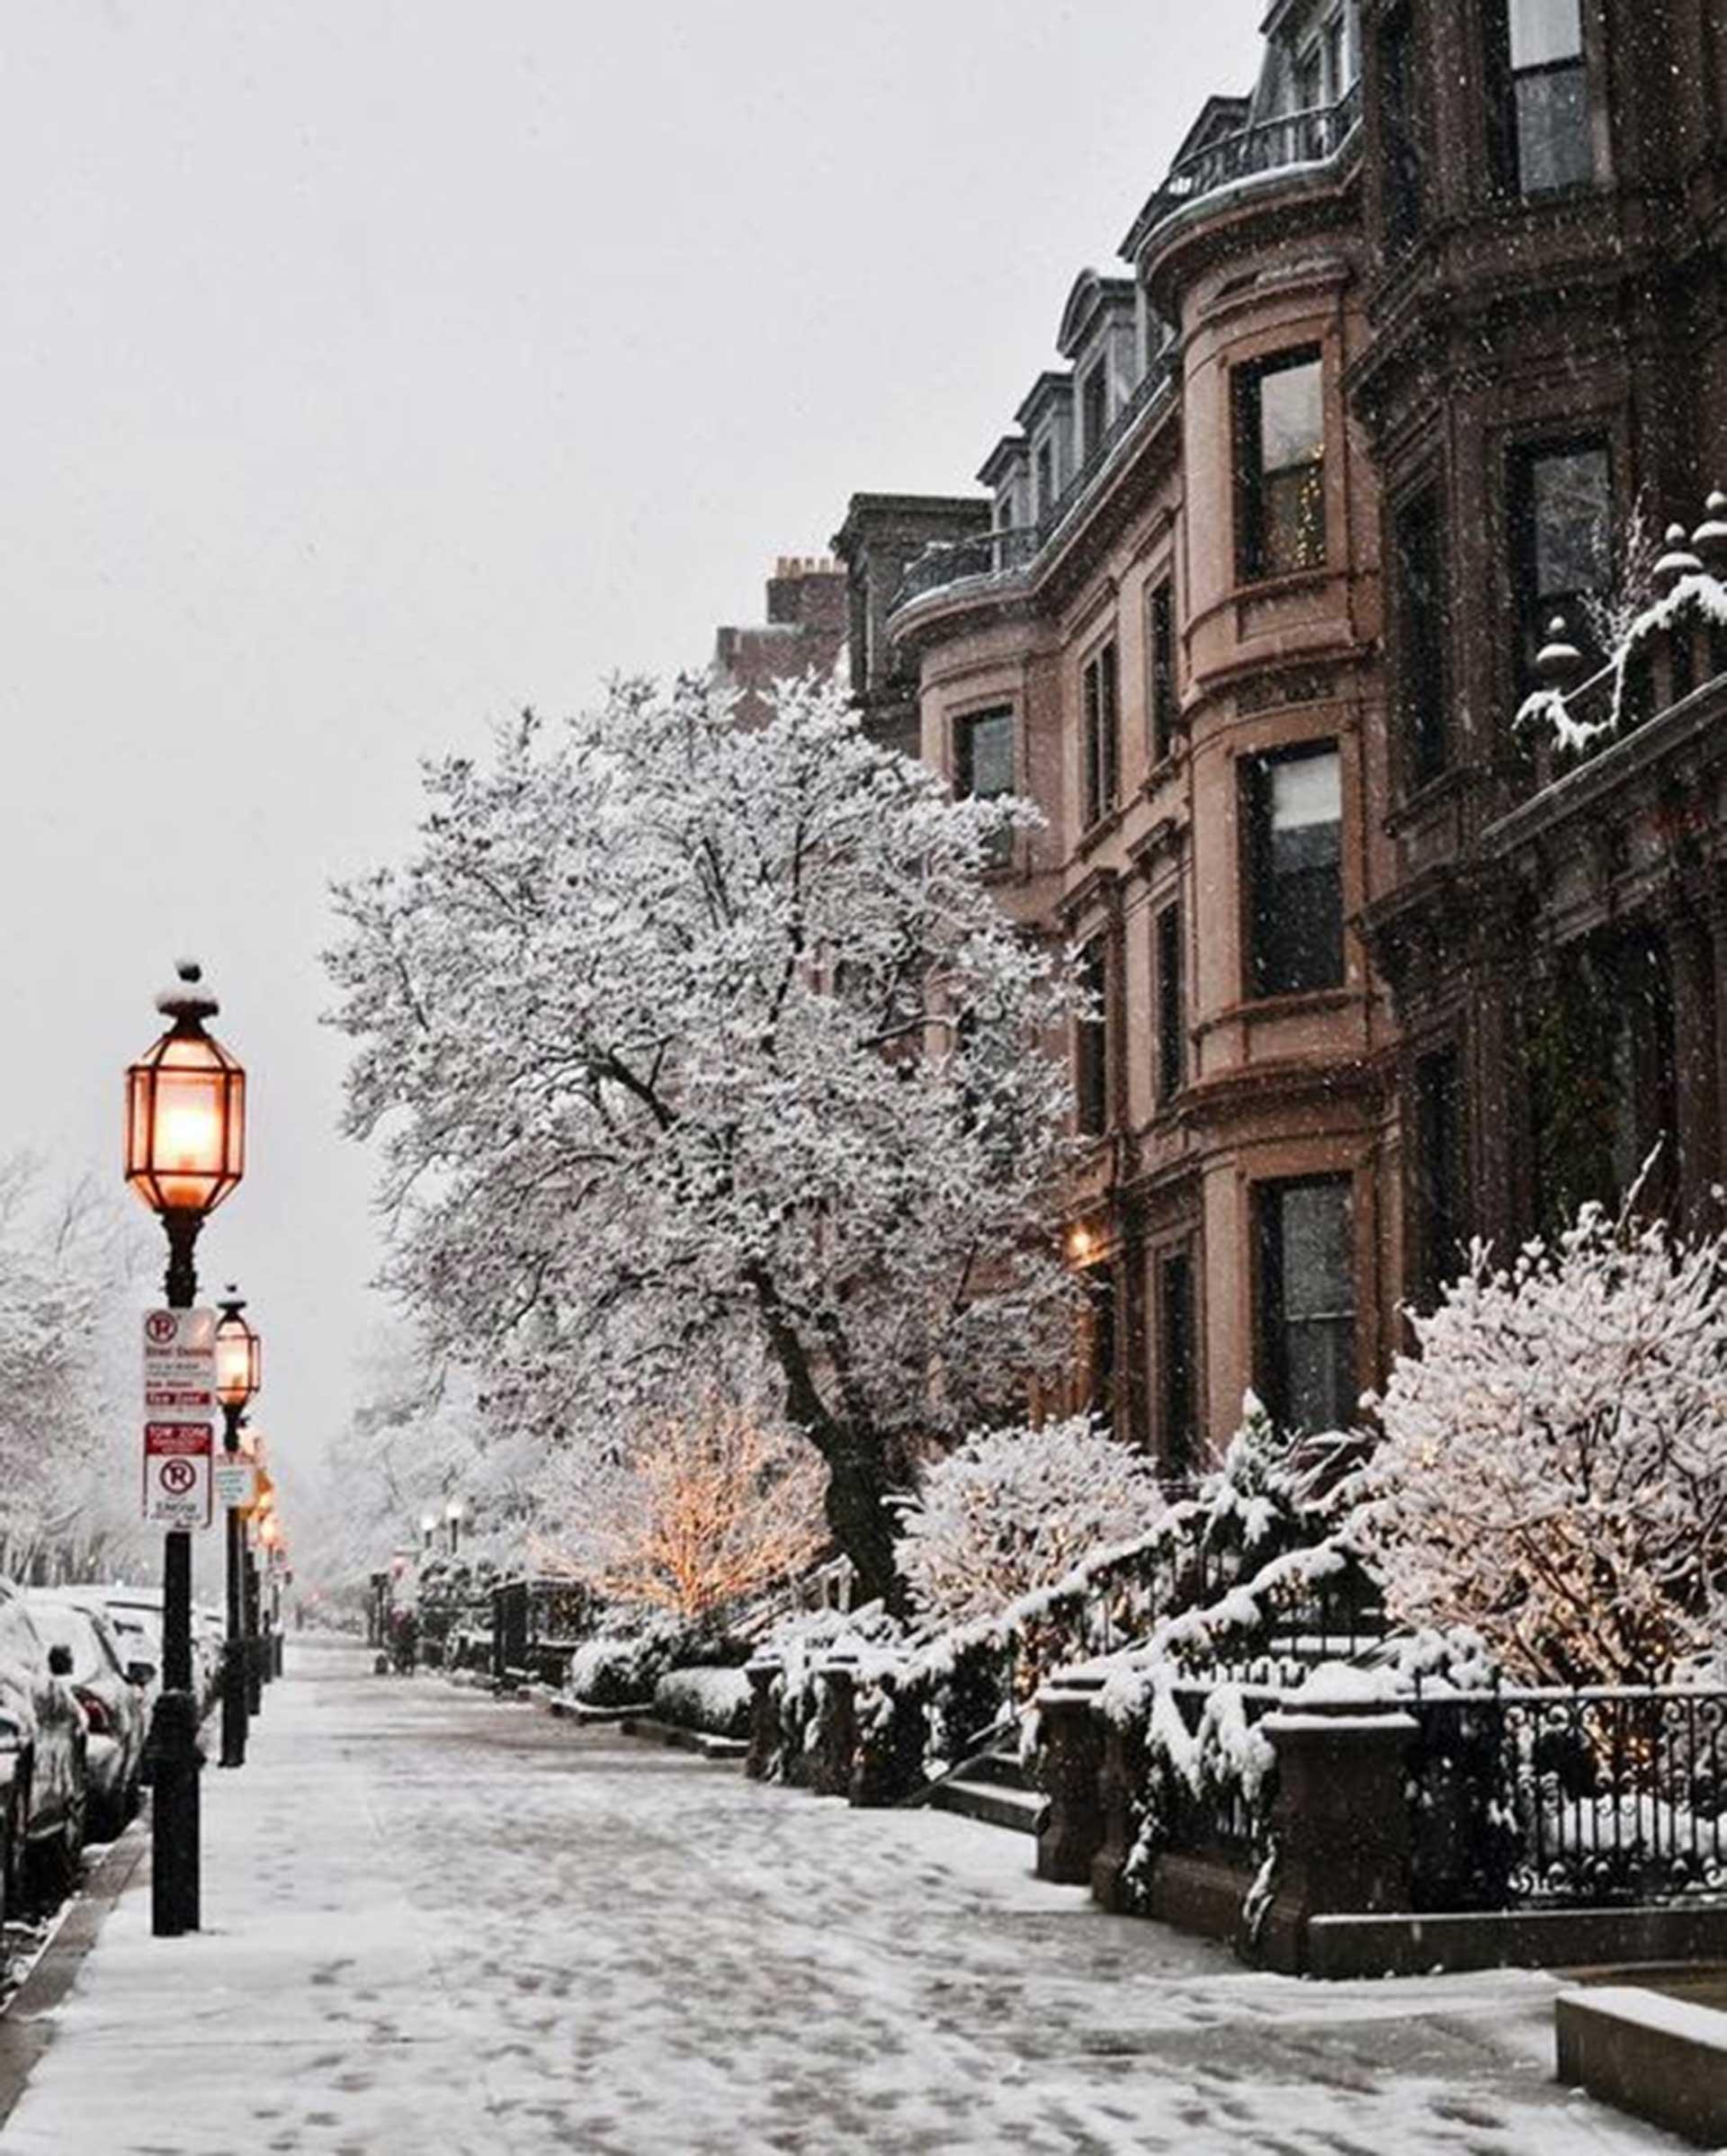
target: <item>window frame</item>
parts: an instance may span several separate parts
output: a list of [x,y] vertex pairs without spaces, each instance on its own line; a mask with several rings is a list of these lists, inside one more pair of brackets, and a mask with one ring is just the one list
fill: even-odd
[[1377,80],[1382,172],[1381,221],[1388,253],[1401,254],[1416,243],[1426,219],[1426,161],[1419,95],[1420,55],[1412,7],[1406,3],[1386,11],[1379,29],[1375,67]]
[[[1516,67],[1512,58],[1511,17],[1516,0],[1482,0],[1481,37],[1487,83],[1490,161],[1495,191],[1504,201],[1519,204],[1552,201],[1597,186],[1599,178],[1593,122],[1589,27],[1588,0],[1577,0],[1579,30],[1577,54],[1560,59]],[[1519,84],[1535,78],[1575,75],[1580,83],[1581,142],[1587,169],[1551,186],[1532,187],[1525,183],[1523,121],[1518,94]]]
[[1111,1037],[1110,1011],[1111,971],[1108,932],[1100,929],[1079,946],[1080,982],[1096,1002],[1096,1016],[1074,1016],[1074,1063],[1076,1132],[1081,1138],[1102,1139],[1112,1128]]
[[1145,600],[1147,689],[1150,760],[1154,765],[1163,763],[1175,753],[1176,738],[1181,729],[1176,640],[1174,569],[1169,564],[1148,585]]
[[1173,1102],[1186,1086],[1187,1060],[1183,904],[1178,891],[1155,912],[1152,922],[1154,1006],[1157,1015],[1156,1069],[1158,1106],[1162,1109]]
[[[1354,1423],[1360,1390],[1359,1357],[1362,1299],[1357,1264],[1356,1177],[1348,1168],[1260,1179],[1254,1184],[1252,1215],[1255,1248],[1255,1341],[1257,1389],[1279,1427],[1292,1427],[1290,1328],[1292,1322],[1312,1327],[1347,1325],[1347,1352],[1340,1364],[1349,1398],[1333,1403],[1339,1412],[1304,1435],[1316,1435],[1324,1427],[1345,1428]],[[1288,1312],[1287,1270],[1283,1202],[1296,1192],[1321,1188],[1337,1190],[1343,1199],[1349,1299],[1347,1310],[1310,1311],[1292,1321]]]
[[[1402,497],[1391,508],[1389,554],[1393,574],[1392,589],[1395,672],[1392,683],[1398,761],[1404,794],[1411,794],[1439,779],[1453,766],[1454,747],[1450,709],[1451,665],[1445,624],[1447,616],[1450,559],[1446,542],[1445,495],[1439,479],[1431,477]],[[1431,559],[1411,576],[1411,526],[1419,523],[1432,550]],[[1410,588],[1424,572],[1432,587],[1430,612],[1423,613]]]
[[[1154,1258],[1158,1369],[1159,1451],[1164,1474],[1183,1481],[1192,1473],[1200,1435],[1199,1389],[1201,1346],[1197,1289],[1199,1269],[1192,1241],[1185,1241],[1158,1249]],[[1177,1279],[1182,1284],[1179,1297],[1170,1292]]]
[[[956,799],[996,800],[1018,792],[1020,738],[1017,707],[1011,700],[999,700],[954,714],[952,719],[953,790]],[[985,723],[1005,720],[1008,726],[1010,777],[1007,785],[980,793],[976,782],[975,735]],[[987,846],[984,858],[986,868],[1004,868],[1010,864],[1013,853],[1013,833],[1004,830]]]
[[1081,832],[1092,830],[1117,810],[1121,801],[1121,746],[1119,648],[1113,633],[1081,665],[1081,793],[1084,814]]
[[[1345,946],[1344,832],[1347,820],[1341,740],[1335,736],[1291,743],[1243,757],[1240,776],[1246,860],[1242,885],[1244,899],[1244,1000],[1263,1001],[1286,997],[1335,992],[1347,985],[1347,957]],[[1326,979],[1272,984],[1264,933],[1266,919],[1280,911],[1274,899],[1277,880],[1272,866],[1275,773],[1282,766],[1329,756],[1337,765],[1338,795],[1335,964]]]
[[[1329,452],[1324,348],[1321,343],[1310,342],[1281,349],[1243,363],[1235,370],[1232,383],[1237,578],[1244,586],[1324,572],[1329,562],[1329,521],[1327,500]],[[1263,461],[1263,405],[1266,383],[1279,375],[1312,368],[1317,382],[1320,451],[1319,458],[1292,462],[1267,473]],[[1267,513],[1273,482],[1296,479],[1311,472],[1317,481],[1315,532],[1309,549],[1297,559],[1284,559],[1270,546],[1271,523]]]
[[1607,497],[1603,527],[1610,577],[1616,525],[1616,461],[1613,437],[1606,425],[1581,425],[1526,435],[1512,441],[1506,450],[1503,485],[1513,631],[1511,640],[1518,696],[1538,685],[1533,659],[1545,640],[1548,623],[1556,613],[1563,615],[1570,637],[1588,657],[1588,626],[1579,605],[1586,590],[1541,592],[1535,470],[1543,461],[1598,452],[1605,461]]
[[1079,379],[1077,400],[1082,444],[1081,461],[1088,461],[1099,448],[1109,426],[1109,372],[1106,354],[1100,354],[1087,366]]

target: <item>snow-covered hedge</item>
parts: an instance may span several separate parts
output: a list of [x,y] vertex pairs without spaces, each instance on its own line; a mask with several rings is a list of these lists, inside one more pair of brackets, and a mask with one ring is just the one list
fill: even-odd
[[680,1660],[697,1651],[692,1629],[668,1615],[654,1615],[625,1624],[615,1621],[575,1650],[564,1681],[567,1695],[586,1704],[607,1707],[640,1704],[652,1699],[658,1681]]
[[855,1659],[893,1651],[903,1637],[900,1624],[874,1601],[853,1612],[825,1610],[798,1613],[781,1621],[759,1649],[756,1659],[772,1670],[767,1688],[774,1713],[773,1738],[758,1762],[762,1778],[800,1784],[808,1779],[810,1760],[821,1740],[827,1690],[820,1675],[829,1656],[840,1655]]
[[751,1706],[751,1686],[744,1668],[700,1667],[674,1670],[660,1677],[653,1691],[654,1712],[658,1719],[685,1728],[727,1738],[743,1738],[748,1735]]

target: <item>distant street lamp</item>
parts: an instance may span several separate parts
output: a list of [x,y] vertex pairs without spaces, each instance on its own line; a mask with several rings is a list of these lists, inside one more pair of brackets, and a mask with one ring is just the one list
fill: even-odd
[[428,1512],[423,1515],[420,1521],[423,1551],[429,1553],[432,1549],[437,1524],[434,1514]]
[[450,1553],[452,1558],[459,1554],[461,1527],[464,1514],[464,1508],[461,1498],[452,1498],[445,1506],[445,1519],[448,1530]]
[[[229,1504],[225,1518],[226,1623],[222,1678],[222,1729],[220,1765],[236,1768],[245,1763],[247,1728],[244,1600],[244,1522],[240,1507]],[[230,1284],[215,1332],[216,1395],[224,1413],[224,1452],[230,1462],[240,1457],[240,1429],[245,1412],[261,1385],[261,1339],[244,1317],[245,1302]]]
[[[157,997],[157,1009],[173,1023],[126,1074],[125,1179],[163,1222],[170,1248],[165,1291],[169,1308],[188,1311],[196,1302],[194,1245],[206,1215],[230,1194],[244,1174],[246,1078],[239,1063],[205,1031],[204,1022],[219,1010],[195,962],[181,962],[176,986]],[[164,1687],[157,1699],[150,1734],[153,1786],[152,1931],[158,1937],[198,1928],[200,1915],[197,1705],[192,1687],[190,1534],[172,1527],[166,1533],[164,1565]]]

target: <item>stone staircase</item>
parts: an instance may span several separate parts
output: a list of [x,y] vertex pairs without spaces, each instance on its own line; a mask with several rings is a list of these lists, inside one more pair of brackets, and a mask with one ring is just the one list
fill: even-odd
[[1026,1835],[1035,1835],[1046,1799],[1032,1786],[1020,1762],[1016,1738],[1005,1740],[965,1763],[957,1774],[931,1789],[926,1801],[933,1807]]

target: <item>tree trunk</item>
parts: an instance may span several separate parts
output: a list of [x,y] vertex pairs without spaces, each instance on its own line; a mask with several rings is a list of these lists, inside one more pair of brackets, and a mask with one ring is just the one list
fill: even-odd
[[876,1447],[846,1432],[834,1447],[822,1446],[829,1471],[825,1507],[828,1521],[837,1543],[854,1566],[856,1575],[855,1601],[880,1600],[895,1615],[902,1608],[904,1589],[894,1562],[892,1521],[885,1502],[890,1493]]

